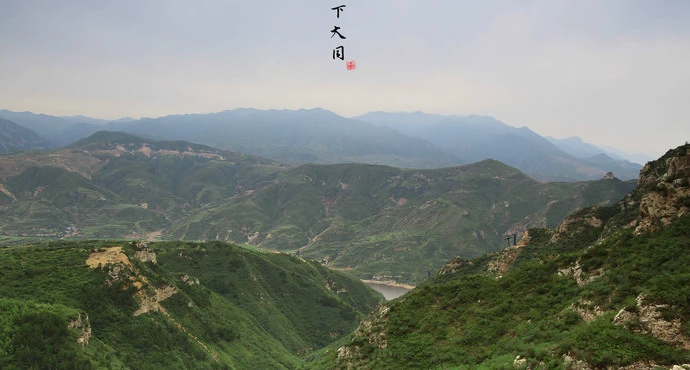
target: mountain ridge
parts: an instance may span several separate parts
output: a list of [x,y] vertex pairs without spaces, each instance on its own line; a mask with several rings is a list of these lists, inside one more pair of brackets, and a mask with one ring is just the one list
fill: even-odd
[[635,179],[641,167],[627,162],[610,161],[603,163],[582,160],[558,148],[554,143],[539,135],[527,127],[515,128],[489,116],[472,115],[468,116],[445,116],[421,113],[393,113],[377,112],[373,114],[366,114],[355,118],[396,129],[410,136],[426,140],[468,162],[472,162],[485,158],[494,158],[517,168],[539,180],[572,181],[576,179],[598,179],[608,172],[613,172],[623,179]]
[[544,137],[564,151],[579,158],[586,158],[595,156],[602,153],[616,160],[625,160],[634,164],[643,165],[650,161],[655,159],[651,157],[639,154],[628,154],[614,148],[606,147],[601,147],[585,142],[579,137],[575,136],[559,139],[547,136]]
[[578,158],[561,150],[552,143],[526,127],[514,128],[489,116],[431,115],[423,112],[405,113],[372,112],[361,116],[346,118],[323,108],[291,110],[240,108],[207,114],[181,114],[134,120],[108,121],[79,116],[59,117],[0,111],[0,116],[8,114],[61,147],[101,130],[122,131],[157,140],[187,140],[223,149],[266,157],[293,165],[308,163],[363,163],[382,164],[408,168],[439,168],[474,162],[488,158],[497,159],[521,170],[536,179],[550,181],[598,180],[607,172],[614,172],[624,180],[636,178],[640,167],[623,161],[599,162]]
[[395,276],[398,282],[417,282],[440,267],[444,261],[458,255],[469,257],[503,248],[503,234],[522,233],[526,227],[538,225],[551,226],[571,212],[584,206],[610,203],[627,193],[635,184],[613,178],[591,182],[545,184],[537,182],[523,173],[496,160],[485,160],[474,164],[430,170],[408,170],[381,165],[351,164],[287,166],[272,160],[217,149],[187,142],[154,141],[122,133],[99,132],[75,145],[45,153],[0,157],[0,231],[12,236],[154,238],[196,240],[222,240],[269,250],[279,250],[319,259],[330,266],[341,268],[351,267],[360,278],[371,279],[375,276]]

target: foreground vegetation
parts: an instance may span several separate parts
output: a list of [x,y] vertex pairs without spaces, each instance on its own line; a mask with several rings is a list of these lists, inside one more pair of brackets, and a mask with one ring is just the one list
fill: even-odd
[[[530,247],[539,250],[529,261],[522,262],[500,278],[486,274],[467,273],[462,267],[437,277],[390,304],[386,314],[355,335],[347,345],[353,356],[337,359],[337,351],[332,347],[326,363],[340,369],[354,363],[356,368],[394,369],[404,367],[433,369],[450,368],[512,368],[516,356],[526,359],[525,367],[562,368],[568,357],[583,360],[596,368],[617,367],[640,362],[670,365],[690,362],[690,351],[677,348],[676,343],[667,343],[646,332],[638,317],[618,325],[613,322],[621,308],[635,313],[650,305],[666,305],[659,311],[664,321],[681,321],[680,336],[690,337],[690,301],[690,258],[686,252],[690,245],[686,237],[690,231],[690,217],[686,216],[670,229],[647,237],[633,239],[630,230],[585,252],[557,253],[547,244]],[[579,287],[573,277],[558,273],[579,261],[586,275],[603,268],[604,273],[585,286]],[[382,334],[386,344],[370,340]],[[638,307],[636,297],[644,296],[643,307]],[[327,365],[317,362],[316,368]]]
[[0,249],[0,364],[0,368],[7,369],[184,368],[244,369],[249,368],[295,368],[302,362],[301,357],[325,346],[354,329],[361,318],[375,307],[382,297],[352,277],[326,269],[317,263],[282,254],[252,252],[234,245],[219,242],[201,243],[161,242],[148,245],[131,242],[85,241],[81,242],[56,242]]

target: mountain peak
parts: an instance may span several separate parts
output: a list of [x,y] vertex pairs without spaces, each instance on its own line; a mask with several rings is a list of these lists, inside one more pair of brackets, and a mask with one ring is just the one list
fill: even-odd
[[90,136],[76,142],[69,146],[75,148],[90,147],[110,144],[115,143],[130,143],[141,144],[146,140],[141,137],[124,132],[106,131],[98,131]]
[[690,197],[690,144],[685,144],[669,151],[663,156],[657,160],[648,162],[640,172],[637,189],[633,198],[639,199],[640,216],[638,225],[635,233],[640,233],[661,228],[666,225],[672,220],[682,215],[690,213],[690,206],[687,201]]

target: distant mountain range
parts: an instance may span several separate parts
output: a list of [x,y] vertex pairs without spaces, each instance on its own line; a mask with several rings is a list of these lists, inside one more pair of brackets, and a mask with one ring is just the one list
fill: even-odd
[[652,157],[641,154],[628,154],[614,148],[606,147],[599,147],[589,143],[583,142],[581,138],[577,137],[571,137],[562,139],[558,139],[547,136],[545,138],[551,142],[563,151],[579,158],[590,158],[600,154],[603,154],[616,160],[626,160],[638,164],[643,165],[649,161],[655,160]]
[[553,143],[526,127],[516,128],[505,124],[491,117],[474,115],[468,116],[448,116],[420,113],[397,113],[373,112],[355,118],[364,121],[391,128],[415,138],[425,140],[469,163],[489,158],[498,160],[522,171],[536,179],[548,181],[568,181],[600,178],[608,172],[612,172],[622,179],[636,178],[642,166],[623,160],[617,160],[604,155],[599,151],[586,158],[579,158],[563,150]]
[[642,166],[609,155],[593,146],[573,139],[547,139],[526,128],[515,128],[487,116],[446,116],[422,113],[395,113],[375,112],[353,118],[346,118],[319,108],[308,110],[273,110],[239,109],[209,114],[178,115],[134,120],[126,118],[111,122],[82,116],[60,117],[24,112],[0,111],[0,116],[32,130],[56,146],[63,147],[101,130],[126,132],[155,140],[185,140],[228,150],[270,158],[292,165],[306,164],[361,163],[386,165],[414,169],[439,168],[472,163],[487,159],[494,159],[514,167],[541,181],[574,181],[599,179],[609,172],[624,180],[636,178]]
[[31,130],[6,119],[0,118],[0,153],[28,150],[41,150],[55,147],[55,145],[47,141]]

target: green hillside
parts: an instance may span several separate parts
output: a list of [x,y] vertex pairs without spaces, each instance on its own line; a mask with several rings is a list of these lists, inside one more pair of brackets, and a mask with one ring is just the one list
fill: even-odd
[[635,186],[633,182],[623,182],[615,178],[583,183],[538,183],[520,172],[497,161],[488,160],[470,165],[434,170],[403,170],[391,167],[354,164],[328,165],[305,165],[281,173],[274,182],[245,197],[237,197],[198,212],[174,227],[170,233],[173,238],[209,240],[219,238],[253,244],[262,248],[289,251],[299,250],[301,255],[324,260],[334,267],[351,268],[362,278],[370,279],[375,275],[400,282],[417,282],[427,277],[428,271],[436,271],[448,260],[457,256],[469,258],[506,247],[504,235],[517,233],[521,236],[528,226],[555,226],[570,213],[584,206],[607,204],[620,199]]
[[585,368],[665,369],[690,362],[690,257],[688,253],[690,229],[690,145],[685,145],[648,164],[640,175],[640,187],[614,206],[587,208],[570,216],[556,229],[535,228],[529,230],[528,237],[516,246],[471,260],[458,258],[449,262],[433,277],[407,294],[380,307],[365,320],[350,338],[333,345],[314,356],[310,367],[336,369],[387,369],[410,368],[439,369]]
[[353,164],[285,166],[267,159],[225,151],[186,142],[157,142],[122,133],[99,132],[67,148],[43,153],[22,153],[0,157],[0,232],[10,237],[128,238],[221,241],[252,245],[260,249],[285,251],[320,260],[331,267],[352,269],[358,277],[417,283],[455,256],[470,258],[506,247],[505,235],[521,237],[528,227],[556,226],[569,213],[586,206],[612,204],[634,188],[636,182],[609,178],[591,182],[561,183],[539,183],[519,171],[494,160],[487,160],[470,165],[430,170],[409,170],[377,165]]
[[162,242],[148,244],[85,241],[81,242],[56,242],[0,249],[0,368],[7,369],[45,368],[60,369],[132,368],[287,369],[298,367],[303,356],[325,346],[354,329],[361,318],[376,306],[381,296],[350,276],[326,269],[317,263],[282,254],[252,252],[234,245],[219,242],[203,243]]
[[101,238],[106,237],[144,237],[148,234],[165,230],[175,220],[210,203],[243,193],[257,181],[270,180],[271,174],[281,169],[281,165],[265,159],[243,155],[185,142],[150,142],[129,134],[100,132],[68,148],[45,153],[24,153],[0,157],[0,229],[8,236],[80,236]]

